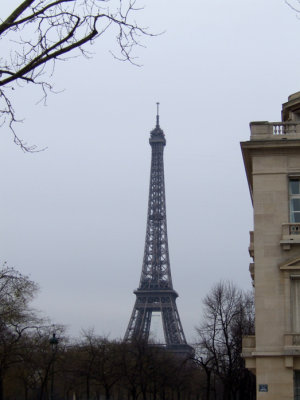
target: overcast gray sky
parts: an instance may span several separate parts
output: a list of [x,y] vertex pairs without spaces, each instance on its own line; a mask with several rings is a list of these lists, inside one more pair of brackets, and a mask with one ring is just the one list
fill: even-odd
[[[77,336],[82,328],[94,327],[96,332],[118,338],[124,335],[135,300],[133,290],[138,286],[142,263],[146,224],[151,149],[148,142],[150,130],[155,126],[155,102],[161,102],[161,126],[166,134],[165,169],[168,228],[171,267],[174,287],[181,297],[176,301],[188,341],[194,341],[194,328],[201,318],[201,302],[213,284],[222,279],[230,279],[243,289],[251,289],[248,248],[249,232],[252,228],[252,208],[239,143],[249,138],[249,122],[256,120],[280,121],[281,105],[290,94],[300,90],[300,21],[283,0],[192,0],[186,1],[144,0],[145,9],[139,13],[140,22],[155,32],[165,31],[164,35],[143,40],[146,47],[137,49],[141,68],[113,60],[108,50],[114,47],[114,38],[109,32],[93,46],[93,59],[78,58],[57,65],[55,73],[55,88],[64,92],[49,97],[47,106],[35,105],[41,94],[30,88],[16,92],[16,110],[24,122],[17,127],[19,134],[26,142],[49,148],[41,153],[25,154],[14,145],[8,128],[2,128],[0,138],[0,251],[1,259],[30,277],[40,285],[41,291],[34,304],[54,321],[66,324],[71,334]],[[3,19],[18,1],[6,0],[1,6],[0,15]]]

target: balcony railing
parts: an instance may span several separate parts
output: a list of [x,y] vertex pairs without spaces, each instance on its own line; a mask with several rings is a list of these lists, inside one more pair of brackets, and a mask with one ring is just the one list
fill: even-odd
[[251,231],[249,232],[250,236],[250,241],[248,249],[250,257],[251,256],[254,260],[254,231]]
[[275,122],[260,121],[256,122],[250,122],[251,136],[251,140],[275,139],[279,139],[291,137],[295,138],[296,137],[300,137],[300,123],[292,122]]
[[282,224],[282,231],[283,237],[289,238],[291,236],[296,235],[300,235],[300,223],[284,223],[286,224]]
[[250,263],[249,266],[249,270],[252,281],[253,286],[254,286],[255,276],[255,265],[254,263]]
[[293,347],[300,346],[300,334],[296,333],[298,334],[285,334],[284,339],[284,343],[285,347]]
[[293,134],[297,132],[297,124],[288,122],[289,123],[278,122],[274,122],[270,124],[274,125],[273,126],[273,135],[284,135]]
[[243,336],[242,341],[243,352],[245,350],[249,350],[253,351],[255,349],[256,345],[256,339],[255,335],[249,335],[247,336]]
[[282,238],[280,242],[283,247],[283,249],[288,250],[289,250],[291,245],[296,244],[300,244],[300,223],[286,223],[282,224]]

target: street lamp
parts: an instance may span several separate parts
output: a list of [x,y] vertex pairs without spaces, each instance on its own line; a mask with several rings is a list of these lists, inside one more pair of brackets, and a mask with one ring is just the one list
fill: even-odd
[[52,353],[52,365],[51,370],[52,368],[51,379],[51,387],[50,396],[50,400],[53,400],[54,398],[54,365],[55,357],[57,350],[58,342],[59,342],[57,338],[55,333],[54,332],[51,338],[50,337],[49,344],[51,345]]

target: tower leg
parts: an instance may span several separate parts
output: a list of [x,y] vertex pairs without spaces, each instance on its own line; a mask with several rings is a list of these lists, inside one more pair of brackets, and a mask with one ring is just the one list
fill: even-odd
[[152,315],[152,310],[148,310],[146,306],[142,308],[137,308],[136,304],[135,304],[129,323],[124,339],[126,341],[134,339],[139,340],[143,340],[148,341],[150,332],[151,319]]

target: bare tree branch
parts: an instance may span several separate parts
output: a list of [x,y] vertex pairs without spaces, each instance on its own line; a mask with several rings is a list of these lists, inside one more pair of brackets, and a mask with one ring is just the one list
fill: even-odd
[[6,30],[10,28],[14,23],[17,18],[33,3],[34,3],[34,0],[26,0],[19,5],[12,13],[0,26],[0,35]]
[[296,2],[298,6],[294,6],[289,0],[284,0],[287,5],[293,10],[298,13],[300,13],[300,1],[298,0],[294,0],[294,2]]
[[44,100],[53,87],[51,80],[56,61],[67,60],[70,55],[74,56],[78,54],[87,56],[87,46],[91,44],[108,30],[117,30],[116,38],[119,54],[112,53],[115,58],[135,64],[133,50],[137,46],[141,45],[140,39],[144,36],[153,36],[148,30],[138,25],[133,18],[134,14],[143,8],[137,6],[136,0],[121,0],[115,3],[111,0],[24,0],[0,25],[0,40],[4,41],[4,48],[10,50],[0,55],[0,126],[8,126],[12,131],[15,143],[19,145],[24,151],[36,151],[35,146],[28,146],[17,135],[14,129],[15,123],[21,121],[17,117],[11,98],[11,90],[23,88],[18,84],[22,82],[41,87]]

